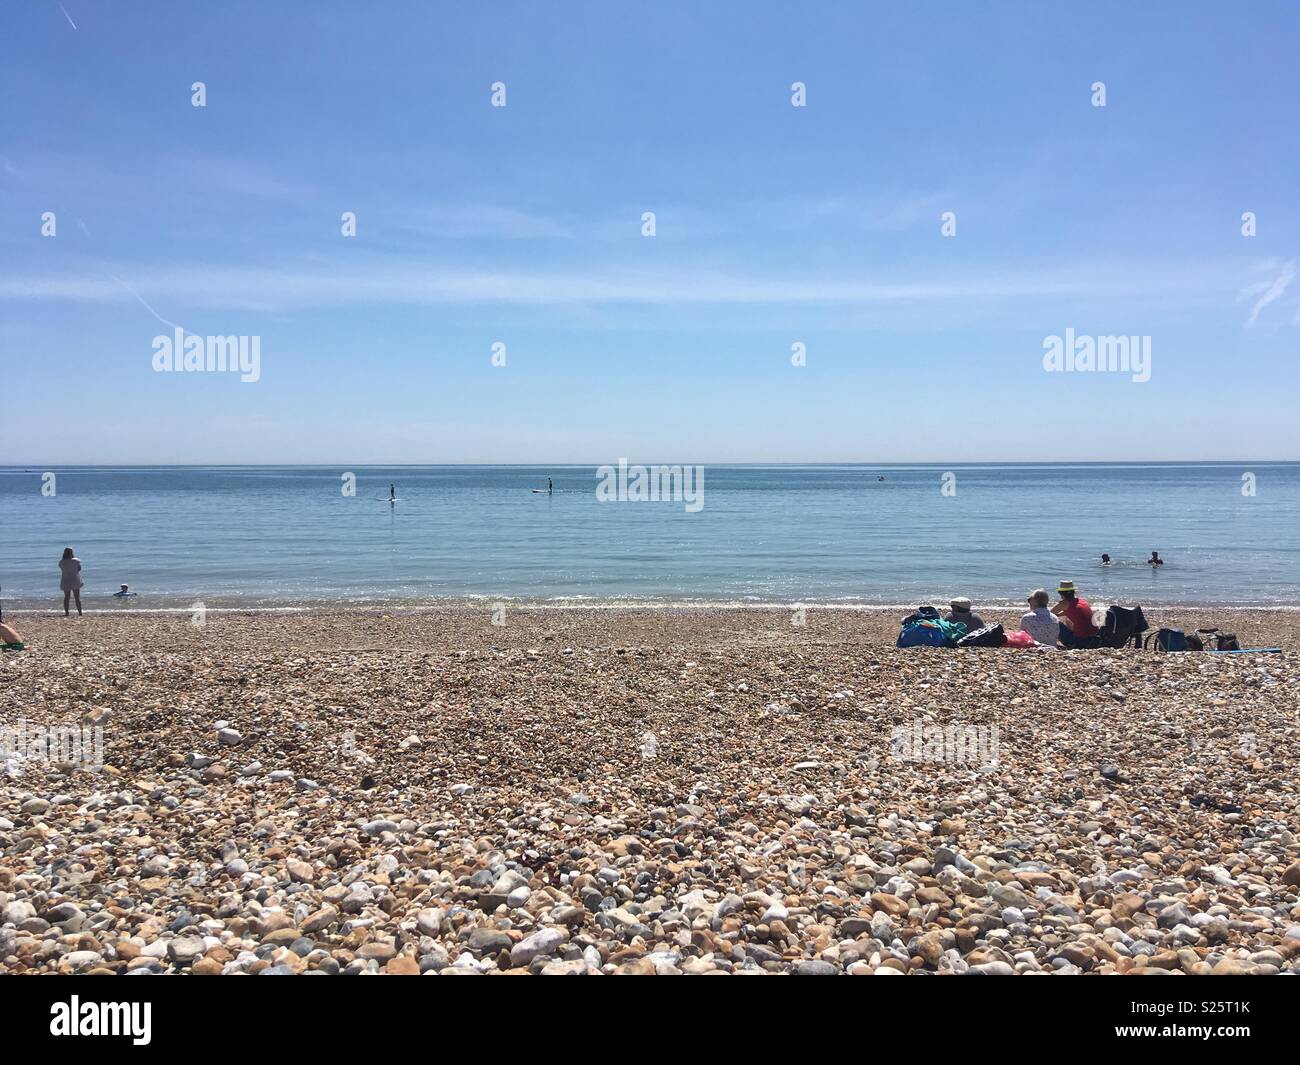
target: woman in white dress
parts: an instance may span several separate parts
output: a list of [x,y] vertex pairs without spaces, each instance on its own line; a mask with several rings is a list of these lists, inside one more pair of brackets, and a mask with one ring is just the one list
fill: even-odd
[[74,596],[79,617],[82,616],[82,606],[80,596],[82,585],[80,560],[76,558],[72,547],[66,547],[59,563],[60,575],[60,588],[63,593],[63,601],[65,617],[69,616],[69,600]]

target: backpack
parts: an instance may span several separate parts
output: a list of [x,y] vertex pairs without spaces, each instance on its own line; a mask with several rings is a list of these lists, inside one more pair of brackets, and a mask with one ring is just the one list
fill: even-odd
[[1001,647],[1007,642],[1003,625],[999,623],[995,623],[976,630],[960,638],[957,642],[957,647]]
[[1149,628],[1140,606],[1126,607],[1112,605],[1107,609],[1100,633],[1101,646],[1111,648],[1123,648],[1131,642],[1135,649],[1141,649],[1143,645],[1142,634]]
[[1166,628],[1161,628],[1147,637],[1144,646],[1150,646],[1153,639],[1155,650],[1163,652],[1183,652],[1189,650],[1189,644],[1185,633],[1181,630]]

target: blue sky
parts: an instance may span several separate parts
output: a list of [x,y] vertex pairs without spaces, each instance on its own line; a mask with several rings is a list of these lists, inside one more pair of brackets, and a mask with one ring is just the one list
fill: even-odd
[[[29,0],[0,9],[0,463],[145,462],[376,462],[879,461],[1296,458],[1300,140],[1300,16],[1292,4],[955,4],[221,4]],[[261,380],[152,371],[153,337],[172,331],[159,318],[199,335],[260,335]],[[1043,371],[1043,339],[1065,333],[1151,336],[1152,378]],[[357,213],[357,237],[340,236],[341,212]],[[207,107],[191,107],[192,82],[206,82]],[[807,84],[807,107],[791,107],[792,82]],[[1241,236],[1242,212],[1256,212],[1258,236]],[[490,86],[504,81],[508,106],[492,108]],[[57,237],[40,235],[44,211],[56,212]],[[1093,82],[1105,82],[1107,107],[1091,106]],[[940,234],[944,211],[957,214],[957,236]],[[644,211],[656,212],[656,236],[641,236]],[[793,343],[806,344],[807,366],[791,366]],[[496,341],[506,343],[506,367],[489,363]]]

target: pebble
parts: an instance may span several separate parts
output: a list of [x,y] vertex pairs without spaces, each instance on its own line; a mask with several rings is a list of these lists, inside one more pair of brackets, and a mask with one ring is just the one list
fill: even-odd
[[567,939],[567,934],[560,929],[546,928],[533,933],[512,947],[510,959],[512,967],[527,967],[535,958],[552,955]]
[[196,937],[178,937],[166,942],[167,956],[171,961],[180,966],[187,966],[197,958],[202,956],[205,950],[203,939]]

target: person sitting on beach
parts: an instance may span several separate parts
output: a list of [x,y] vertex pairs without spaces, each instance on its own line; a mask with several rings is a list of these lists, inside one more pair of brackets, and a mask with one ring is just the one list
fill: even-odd
[[17,631],[7,624],[0,622],[0,650],[9,650],[16,651],[25,649],[25,645]]
[[1107,553],[1103,553],[1101,557],[1101,564],[1104,568],[1111,565],[1111,558]]
[[964,597],[957,597],[950,602],[950,611],[944,620],[964,624],[968,634],[984,627],[983,620],[971,610],[971,599]]
[[1079,596],[1072,581],[1062,580],[1058,586],[1059,601],[1050,612],[1060,620],[1059,641],[1066,649],[1092,648],[1100,646],[1100,631],[1093,622],[1091,607],[1087,600]]
[[75,597],[78,616],[82,616],[82,606],[80,596],[80,591],[82,587],[81,568],[81,561],[76,558],[72,547],[66,547],[59,562],[60,576],[60,589],[63,593],[63,601],[65,617],[69,616],[69,603],[70,597]]
[[113,593],[113,597],[118,598],[135,597],[138,593],[129,591],[129,586],[126,584],[122,584],[118,592]]
[[1040,588],[1031,592],[1028,598],[1029,611],[1020,618],[1020,629],[1028,633],[1040,646],[1057,649],[1061,624],[1048,608],[1050,594],[1044,589]]
[[1164,564],[1164,562],[1159,556],[1157,551],[1153,550],[1151,557],[1148,561],[1148,564],[1152,566],[1160,566]]

